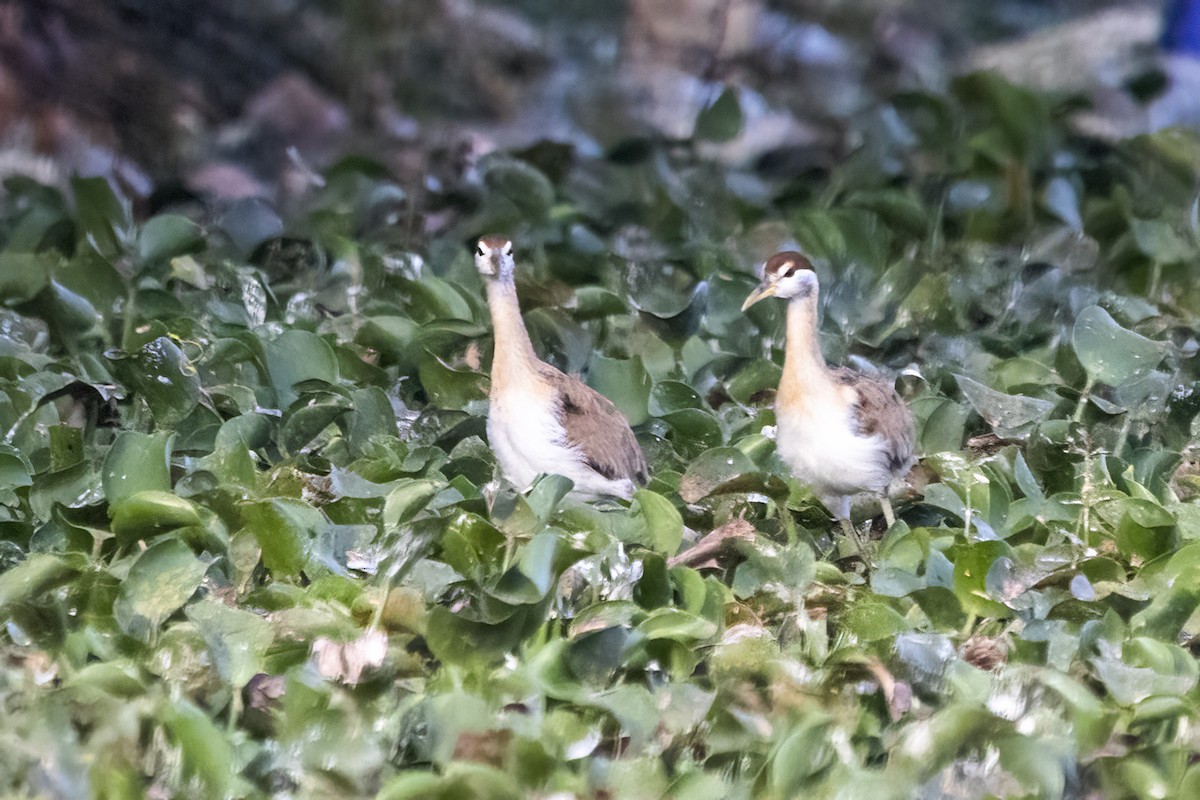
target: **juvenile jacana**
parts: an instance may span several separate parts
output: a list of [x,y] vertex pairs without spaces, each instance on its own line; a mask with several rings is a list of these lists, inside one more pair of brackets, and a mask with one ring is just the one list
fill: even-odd
[[577,497],[617,496],[627,499],[647,480],[647,463],[626,419],[610,400],[577,379],[540,360],[535,353],[520,313],[514,278],[515,265],[512,242],[504,236],[488,236],[479,240],[475,256],[476,268],[484,278],[494,334],[494,349],[487,428],[490,444],[507,479],[524,491],[540,473],[557,474],[572,479]]
[[851,496],[867,492],[878,496],[889,527],[895,521],[888,495],[889,489],[914,463],[914,425],[910,411],[889,382],[845,368],[829,368],[821,352],[818,335],[818,278],[809,260],[799,252],[787,251],[775,254],[765,262],[761,284],[744,300],[743,310],[770,296],[787,300],[785,361],[775,403],[778,452],[795,476],[810,487],[837,519],[849,537],[858,541],[849,517]]

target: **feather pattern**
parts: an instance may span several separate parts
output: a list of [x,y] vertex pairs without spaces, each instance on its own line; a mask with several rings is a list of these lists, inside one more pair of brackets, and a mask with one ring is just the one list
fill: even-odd
[[560,418],[565,430],[567,443],[579,450],[586,464],[598,474],[610,480],[628,480],[642,486],[648,480],[648,468],[643,454],[624,416],[609,399],[600,394],[577,378],[566,374],[545,363],[541,367],[542,374],[555,388],[559,400]]
[[811,487],[838,519],[848,524],[850,495],[868,492],[881,496],[886,516],[891,512],[886,498],[892,484],[914,464],[915,437],[911,413],[889,382],[845,368],[829,369],[820,348],[818,332],[818,289],[816,273],[803,255],[791,251],[774,255],[765,265],[763,283],[745,302],[744,309],[765,297],[775,296],[788,300],[785,361],[776,399],[778,453],[798,479]]
[[579,380],[538,359],[523,322],[512,277],[511,243],[501,237],[485,237],[480,243],[475,262],[485,277],[495,339],[487,429],[490,443],[505,476],[521,489],[526,489],[539,474],[557,474],[572,479],[576,495],[632,497],[635,487],[647,481],[647,464],[627,420],[612,402]]

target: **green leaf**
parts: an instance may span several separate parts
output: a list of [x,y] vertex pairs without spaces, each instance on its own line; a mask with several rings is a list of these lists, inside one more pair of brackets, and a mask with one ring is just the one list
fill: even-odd
[[258,198],[243,198],[233,202],[220,217],[218,224],[238,251],[244,255],[250,255],[258,246],[267,241],[279,237],[283,232],[283,225],[277,213],[265,202]]
[[177,539],[166,539],[153,545],[140,554],[122,583],[113,606],[113,614],[120,629],[127,634],[144,642],[150,641],[163,622],[183,606],[199,586],[209,565],[195,557],[188,546]]
[[717,626],[711,621],[677,609],[661,608],[653,611],[638,625],[638,629],[650,640],[667,639],[689,642],[708,639],[717,634]]
[[648,490],[640,489],[635,492],[631,512],[634,519],[644,524],[645,536],[639,537],[636,541],[666,556],[672,556],[677,552],[682,541],[683,529],[683,520],[679,512],[667,498]]
[[201,398],[200,378],[196,369],[178,345],[168,337],[162,336],[149,341],[130,357],[117,357],[116,365],[123,379],[137,396],[145,400],[159,423],[168,427],[177,425],[192,413]]
[[49,284],[49,257],[44,254],[0,252],[0,304],[11,307],[30,301],[39,295]]
[[804,790],[810,780],[836,760],[837,756],[830,734],[831,722],[824,714],[816,713],[804,720],[784,737],[770,758],[770,783],[782,797],[796,797],[805,794]]
[[435,354],[426,352],[420,360],[418,376],[432,403],[441,407],[456,409],[463,408],[473,401],[481,400],[487,397],[488,377],[474,370],[454,367]]
[[58,556],[40,553],[35,553],[21,563],[0,575],[0,610],[5,610],[12,605],[40,598],[47,592],[69,581],[78,573],[77,569]]
[[130,495],[111,507],[113,532],[125,540],[137,539],[183,527],[202,524],[202,519],[193,503],[168,491],[144,490]]
[[649,397],[649,413],[654,416],[662,416],[685,409],[699,409],[703,407],[703,402],[698,392],[687,384],[675,381],[660,381],[655,384]]
[[198,628],[205,639],[214,665],[223,680],[235,690],[241,690],[254,675],[263,671],[265,655],[274,638],[274,630],[269,622],[255,614],[227,606],[222,603],[210,600],[193,604],[187,608],[186,615]]
[[286,409],[300,396],[294,386],[304,381],[314,380],[333,385],[338,381],[338,369],[337,360],[331,347],[324,339],[308,331],[289,329],[265,345],[265,356],[267,368],[279,408]]
[[972,543],[956,545],[951,549],[951,559],[954,564],[954,591],[964,609],[980,616],[1006,619],[1012,612],[988,593],[987,586],[988,573],[997,559],[1003,556],[1011,556],[1011,549],[1006,543],[999,541],[981,541]]
[[1025,438],[1037,424],[1047,418],[1055,404],[1051,401],[1020,395],[1012,395],[994,390],[966,376],[956,374],[955,379],[967,400],[999,436],[1006,438]]
[[144,265],[151,265],[183,254],[196,252],[202,249],[205,242],[203,230],[188,218],[173,214],[163,214],[150,219],[142,226],[137,238],[137,252],[139,261]]
[[71,181],[79,223],[87,242],[103,257],[114,260],[122,254],[129,239],[132,226],[131,217],[131,206],[128,200],[116,194],[106,179],[102,177],[75,177]]
[[184,773],[199,780],[207,788],[206,795],[215,798],[228,796],[235,773],[232,747],[221,731],[205,712],[183,699],[174,701],[164,714],[164,723],[182,752]]
[[842,622],[848,630],[860,639],[867,642],[890,638],[911,628],[902,615],[889,605],[881,602],[861,601],[854,604],[842,618]]
[[264,566],[279,576],[297,576],[307,564],[313,543],[319,531],[326,527],[327,522],[320,512],[301,501],[288,498],[276,498],[268,500],[246,503],[241,506],[246,529],[254,535],[261,547]]
[[80,463],[84,458],[82,431],[78,428],[68,425],[56,425],[49,428],[50,451],[50,470],[56,472],[67,469]]
[[105,459],[102,470],[102,478],[105,495],[111,506],[115,507],[139,492],[148,491],[169,492],[171,488],[169,455],[172,435],[168,433],[144,434],[132,431],[125,431],[118,436]]
[[741,131],[743,123],[743,116],[736,88],[731,86],[724,89],[717,98],[700,112],[696,119],[694,135],[697,139],[721,143],[734,139]]
[[1116,386],[1146,376],[1158,365],[1164,354],[1163,345],[1122,327],[1100,306],[1090,306],[1078,314],[1072,333],[1072,344],[1077,356],[1090,377],[1098,382]]
[[545,175],[526,162],[495,152],[481,158],[478,167],[487,191],[485,208],[488,221],[494,225],[536,222],[544,221],[549,215],[555,196],[554,188]]
[[425,771],[407,771],[398,774],[388,780],[376,795],[376,800],[432,800],[443,796],[439,791],[443,780],[438,776]]
[[646,421],[649,417],[648,404],[651,387],[651,380],[638,356],[628,359],[616,359],[597,354],[591,360],[588,373],[588,383],[601,394],[610,399],[627,418],[630,424],[636,426]]
[[756,471],[756,466],[741,450],[731,447],[719,447],[708,450],[689,464],[681,480],[679,491],[685,502],[692,503],[719,491],[721,487],[745,475]]
[[394,527],[409,521],[430,501],[444,485],[436,481],[427,479],[411,479],[402,482],[388,493],[385,500],[382,519],[385,526]]

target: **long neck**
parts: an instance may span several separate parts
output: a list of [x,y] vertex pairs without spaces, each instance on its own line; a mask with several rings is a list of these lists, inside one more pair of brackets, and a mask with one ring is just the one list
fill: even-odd
[[818,328],[817,293],[814,291],[806,297],[793,299],[788,302],[785,359],[780,389],[782,393],[794,392],[809,393],[832,387],[833,383],[820,348]]
[[492,371],[493,388],[501,388],[511,379],[520,379],[522,375],[536,374],[535,366],[538,360],[521,316],[515,285],[512,281],[495,280],[487,282],[487,298],[493,325],[494,339],[494,350]]

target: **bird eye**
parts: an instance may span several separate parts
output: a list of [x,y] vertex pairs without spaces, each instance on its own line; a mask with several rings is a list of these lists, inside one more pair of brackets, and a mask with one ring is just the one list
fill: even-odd
[[506,242],[503,248],[504,255],[511,255],[512,251],[512,246],[511,242]]
[[481,244],[477,246],[476,254],[481,257],[487,256],[483,245]]
[[788,268],[783,274],[783,278],[789,278],[793,276],[796,272],[797,268],[793,266]]

